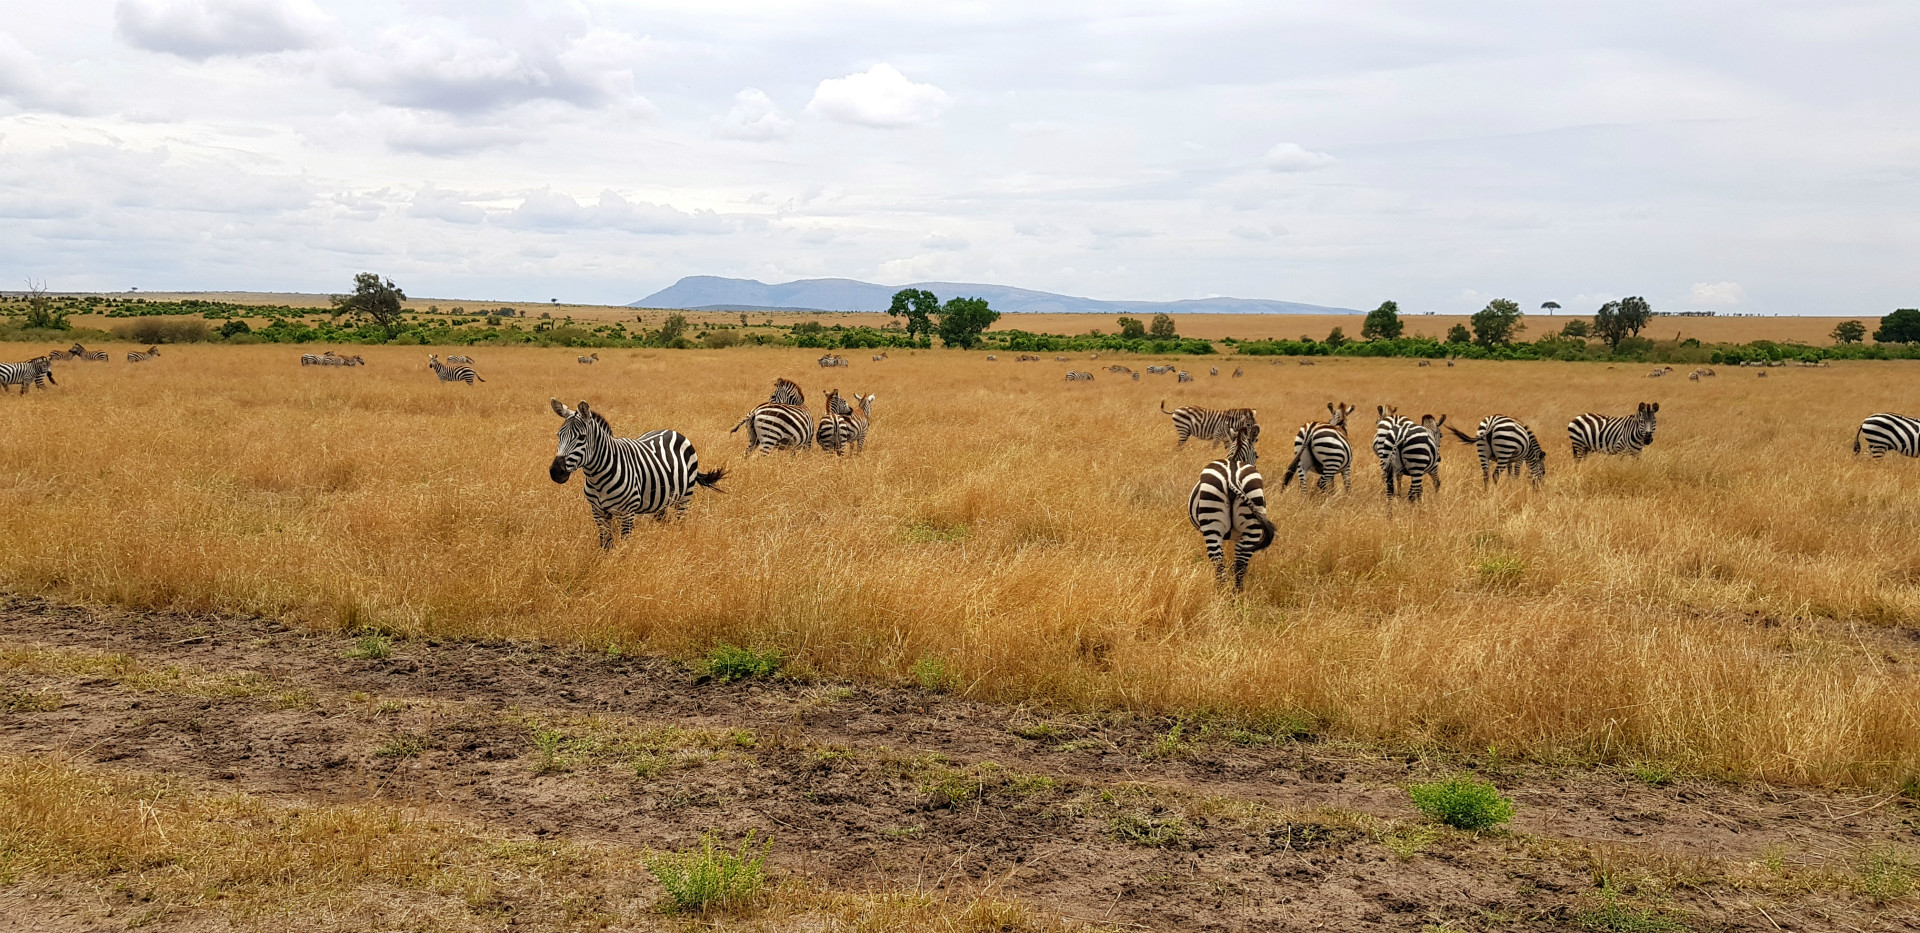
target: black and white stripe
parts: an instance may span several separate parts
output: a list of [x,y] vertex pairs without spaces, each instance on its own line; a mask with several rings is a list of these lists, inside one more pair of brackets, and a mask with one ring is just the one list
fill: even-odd
[[471,365],[475,362],[470,356],[462,355],[451,355],[447,357],[446,362],[450,364],[467,365]]
[[826,397],[826,411],[817,423],[816,440],[821,449],[843,456],[853,441],[854,431],[851,406],[835,389],[829,391]]
[[143,352],[138,351],[134,351],[127,353],[126,358],[128,363],[135,363],[153,359],[160,355],[157,346],[150,346],[148,350]]
[[318,355],[311,353],[303,354],[300,359],[301,366],[328,365],[337,365],[333,363],[334,357],[333,351],[329,350]]
[[1283,489],[1298,476],[1303,494],[1308,491],[1307,476],[1317,476],[1316,489],[1330,490],[1335,476],[1341,476],[1346,491],[1351,492],[1351,476],[1352,454],[1346,428],[1347,417],[1356,409],[1350,405],[1329,403],[1330,418],[1324,422],[1312,422],[1298,429],[1294,441],[1294,459],[1283,476]]
[[871,422],[871,405],[876,396],[870,393],[863,396],[856,394],[855,398],[858,403],[857,408],[848,417],[852,425],[853,433],[853,443],[857,452],[863,452]]
[[1193,381],[1191,374],[1185,371],[1180,371],[1177,375],[1177,382],[1184,383]]
[[19,385],[23,397],[33,385],[57,384],[52,375],[51,362],[48,356],[41,356],[24,362],[14,363],[0,363],[0,391],[11,385]]
[[1475,446],[1483,473],[1483,485],[1497,481],[1503,471],[1518,479],[1521,464],[1527,465],[1532,483],[1537,485],[1545,479],[1545,451],[1531,430],[1515,419],[1502,415],[1491,415],[1481,420],[1474,435],[1469,435],[1452,426],[1447,427],[1460,441]]
[[1271,545],[1276,535],[1274,523],[1267,517],[1263,480],[1257,469],[1256,434],[1251,426],[1242,426],[1234,432],[1228,442],[1228,457],[1208,463],[1189,496],[1189,521],[1203,536],[1209,558],[1215,566],[1217,579],[1224,583],[1226,575],[1224,544],[1230,537],[1234,542],[1233,584],[1236,590],[1242,588],[1249,561],[1253,555]]
[[1864,438],[1866,452],[1874,459],[1880,459],[1889,451],[1909,457],[1920,456],[1920,419],[1892,413],[1876,413],[1865,419],[1857,430],[1853,445],[1853,451],[1857,456],[1861,451]]
[[1633,416],[1607,416],[1590,413],[1577,416],[1568,427],[1573,457],[1577,462],[1593,452],[1615,455],[1625,453],[1637,457],[1641,450],[1653,443],[1657,422],[1656,414],[1660,404],[1642,402]]
[[1396,414],[1394,409],[1379,406],[1373,449],[1380,462],[1386,494],[1389,500],[1396,496],[1400,477],[1408,478],[1407,498],[1411,502],[1418,502],[1422,495],[1424,481],[1430,478],[1436,492],[1441,486],[1437,471],[1441,457],[1439,428],[1445,424],[1445,414],[1436,419],[1431,415],[1425,415],[1418,424]]
[[769,399],[769,403],[800,406],[805,406],[804,391],[799,385],[791,380],[783,378],[777,378],[774,389]]
[[76,360],[92,362],[106,362],[110,360],[110,354],[106,351],[87,351],[82,344],[76,343],[68,352]]
[[824,368],[837,367],[844,367],[850,365],[844,358],[837,355],[827,355],[822,357],[817,361],[820,367]]
[[577,362],[581,364],[591,365],[598,362],[598,355],[596,351],[590,355],[577,357]]
[[614,542],[613,523],[618,518],[622,535],[631,534],[636,516],[651,515],[664,522],[670,509],[683,514],[696,484],[716,489],[727,470],[699,471],[697,453],[688,438],[674,430],[656,430],[634,438],[615,438],[606,419],[582,401],[572,410],[552,398],[551,407],[564,421],[558,433],[558,447],[549,475],[556,483],[566,483],[575,470],[583,472],[585,496],[599,531],[600,547],[611,548]]
[[814,424],[804,402],[804,392],[797,384],[783,377],[776,380],[770,401],[756,407],[730,430],[732,434],[745,425],[749,430],[747,454],[782,449],[798,451],[811,447],[814,440]]
[[1081,371],[1069,371],[1065,377],[1065,381],[1093,381],[1094,377],[1092,373]]
[[1172,424],[1178,437],[1178,446],[1183,447],[1189,438],[1195,437],[1219,444],[1227,443],[1235,431],[1244,425],[1251,426],[1255,442],[1260,436],[1255,410],[1246,408],[1215,410],[1194,406],[1184,406],[1168,412],[1162,399],[1160,410],[1172,418]]
[[443,382],[458,382],[463,381],[471,387],[477,379],[480,383],[486,381],[478,376],[474,369],[466,365],[447,365],[440,362],[437,355],[430,355],[429,368],[435,372],[439,380]]

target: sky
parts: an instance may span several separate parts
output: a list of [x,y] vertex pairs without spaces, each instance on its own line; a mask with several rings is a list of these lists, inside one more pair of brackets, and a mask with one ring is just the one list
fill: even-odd
[[0,288],[191,290],[346,291],[356,271],[380,271],[416,296],[629,303],[686,275],[988,282],[1107,299],[1168,300],[1230,295],[1366,308],[1392,298],[1406,311],[1472,312],[1496,297],[1586,313],[1611,298],[1638,293],[1663,310],[1874,316],[1920,300],[1920,3],[1639,0],[1043,2],[495,2],[491,0],[0,0]]

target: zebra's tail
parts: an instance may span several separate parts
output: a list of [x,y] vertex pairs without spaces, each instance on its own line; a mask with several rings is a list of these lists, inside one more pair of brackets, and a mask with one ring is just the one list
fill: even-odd
[[748,415],[730,429],[729,433],[736,433],[740,427],[748,424],[753,418],[753,414],[751,411]]
[[1447,426],[1447,430],[1457,437],[1459,441],[1468,444],[1477,444],[1478,440],[1476,436],[1467,434],[1461,431],[1457,427],[1451,426]]
[[1173,414],[1166,409],[1165,410],[1164,400],[1163,398],[1160,402],[1160,410],[1164,413]]
[[[1302,450],[1296,453],[1283,475],[1282,486],[1283,491],[1291,483],[1300,472],[1303,456],[1307,447],[1303,446]],[[1299,475],[1304,489],[1305,479],[1304,475]]]
[[726,492],[719,488],[717,484],[725,477],[727,470],[724,466],[711,471],[697,472],[695,478],[696,484],[712,489],[717,492]]
[[1864,429],[1864,421],[1861,426],[1856,429],[1856,434],[1852,446],[1852,450],[1855,455],[1859,455],[1862,449],[1861,440],[1861,436]]
[[486,380],[482,377],[478,376],[477,371],[473,376],[480,382],[485,382]]

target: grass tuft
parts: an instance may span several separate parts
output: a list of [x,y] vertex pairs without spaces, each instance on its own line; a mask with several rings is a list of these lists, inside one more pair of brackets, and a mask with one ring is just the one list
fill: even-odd
[[1155,818],[1129,813],[1122,813],[1109,820],[1109,832],[1115,839],[1135,845],[1147,847],[1164,847],[1180,843],[1186,836],[1186,825],[1180,817]]
[[771,840],[762,840],[756,850],[754,831],[749,833],[736,852],[717,847],[714,835],[710,832],[703,836],[700,844],[683,852],[650,855],[645,860],[646,867],[665,890],[666,898],[660,905],[662,910],[673,913],[691,913],[715,910],[735,910],[746,906],[758,896],[765,882],[765,858]]
[[1408,792],[1415,806],[1430,819],[1458,829],[1480,831],[1497,826],[1510,820],[1515,810],[1511,800],[1500,795],[1494,785],[1465,774],[1459,774],[1439,781],[1420,783],[1409,786]]
[[736,680],[771,677],[780,670],[784,662],[783,653],[776,649],[761,650],[722,643],[711,647],[703,665],[704,672],[723,684]]
[[353,648],[344,653],[343,657],[350,659],[367,660],[384,660],[392,657],[392,640],[389,636],[378,634],[369,634],[358,637]]

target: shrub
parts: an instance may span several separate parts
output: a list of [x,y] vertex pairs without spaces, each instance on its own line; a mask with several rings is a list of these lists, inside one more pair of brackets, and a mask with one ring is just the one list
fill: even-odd
[[722,643],[711,647],[703,668],[706,673],[722,683],[740,679],[747,679],[772,676],[781,668],[784,658],[777,649],[759,650]]
[[116,328],[116,334],[130,342],[149,345],[200,342],[210,339],[213,333],[207,322],[199,319],[171,319],[164,317],[142,317]]
[[1510,821],[1515,807],[1511,800],[1500,795],[1493,785],[1462,773],[1440,781],[1415,784],[1407,789],[1415,806],[1429,818],[1459,829],[1479,831]]
[[703,836],[700,845],[683,852],[651,855],[645,859],[647,869],[665,889],[667,897],[661,907],[670,912],[694,912],[743,906],[757,896],[765,882],[764,866],[768,842],[764,841],[755,849],[755,834],[750,831],[736,853],[717,847],[710,831]]
[[358,639],[354,648],[345,653],[344,657],[351,659],[382,660],[390,657],[392,653],[392,643],[389,637],[378,634],[369,634]]
[[226,321],[218,330],[220,338],[227,339],[250,334],[252,329],[245,321],[237,318]]

